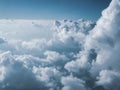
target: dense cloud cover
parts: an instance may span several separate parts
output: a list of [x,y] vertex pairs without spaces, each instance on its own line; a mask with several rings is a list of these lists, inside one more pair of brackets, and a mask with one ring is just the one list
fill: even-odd
[[[68,20],[54,21],[54,25],[43,24],[39,23],[39,21],[9,20],[11,21],[5,20],[1,20],[0,29],[4,29],[4,25],[8,25],[14,29],[18,29],[19,24],[20,25],[19,29],[23,29],[26,30],[28,26],[36,30],[37,31],[29,31],[33,35],[33,33],[38,35],[36,37],[32,36],[32,39],[27,39],[30,34],[26,35],[27,40],[25,37],[20,40],[20,38],[16,38],[16,32],[14,37],[10,38],[8,37],[4,37],[6,32],[1,32],[0,45],[0,90],[120,90],[120,69],[119,71],[120,66],[119,62],[120,50],[120,21],[119,16],[120,18],[120,0],[113,0],[108,7],[108,8],[103,11],[100,19],[96,22],[91,21],[82,19],[76,20]],[[52,30],[53,36],[45,38],[40,38],[37,33],[40,32],[40,28],[46,27]],[[20,37],[24,32],[19,31]],[[27,24],[26,26],[22,26],[22,22]],[[15,24],[16,27],[11,26]],[[8,33],[7,35],[12,35]]]

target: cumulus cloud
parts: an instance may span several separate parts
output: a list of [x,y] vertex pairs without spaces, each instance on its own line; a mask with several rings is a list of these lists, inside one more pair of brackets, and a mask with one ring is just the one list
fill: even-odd
[[102,70],[100,73],[99,77],[97,77],[98,81],[95,83],[98,85],[102,85],[105,89],[110,90],[119,90],[120,88],[119,81],[120,83],[120,73],[112,70]]
[[[69,72],[64,68],[65,64],[72,60],[76,59],[79,51],[82,51],[83,47],[84,40],[88,34],[95,24],[94,22],[89,21],[85,20],[71,21],[62,20],[64,21],[54,21],[57,22],[61,23],[62,26],[54,25],[56,26],[52,27],[54,32],[53,37],[50,39],[33,38],[32,40],[25,40],[21,39],[21,40],[14,38],[16,39],[7,39],[5,40],[1,38],[0,51],[1,51],[0,56],[0,68],[1,66],[0,73],[0,88],[4,90],[8,90],[10,88],[14,90],[21,89],[21,90],[28,89],[32,89],[30,90],[36,89],[41,90],[61,90],[62,88],[61,78],[62,78],[64,74],[65,76],[69,75],[71,71]],[[75,81],[77,81],[82,83],[82,80],[80,80],[75,77],[75,80],[74,79],[70,82]],[[85,87],[81,85],[83,84],[79,85],[74,85],[74,87],[78,88],[75,86],[81,87]],[[10,23],[14,23],[12,22],[14,21],[9,22]],[[13,20],[15,21],[14,22],[19,22],[17,21]],[[65,28],[68,27],[69,29]]]
[[[100,72],[100,81],[98,81],[99,85],[101,82],[101,85],[106,89],[104,90],[119,90],[119,85],[117,86],[113,85],[113,87],[115,86],[116,88],[112,88],[110,89],[110,85],[112,85],[114,81],[115,82],[119,83],[119,79],[114,79],[115,77],[119,78],[119,69],[120,65],[118,64],[119,62],[119,56],[120,54],[119,49],[120,39],[119,41],[120,25],[119,26],[120,20],[119,18],[120,14],[120,1],[118,0],[112,0],[112,1],[107,9],[105,9],[102,13],[102,17],[98,20],[97,24],[93,30],[91,32],[86,41],[86,43],[85,48],[88,49],[94,48],[96,50],[97,54],[96,60],[93,64],[90,71],[93,76],[96,77]],[[108,82],[107,80],[103,81],[103,78],[105,78],[105,76],[108,77]],[[114,75],[112,74],[113,72],[117,74]],[[104,69],[106,69],[109,71],[104,71]],[[106,76],[107,75],[109,76]]]
[[[13,38],[5,37],[6,39],[1,38],[0,41],[0,67],[1,67],[0,72],[0,89],[5,90],[11,89],[13,90],[17,90],[21,89],[22,90],[29,89],[34,90],[32,89],[45,90],[58,90],[62,89],[62,85],[61,81],[62,75],[67,75],[69,74],[64,67],[65,64],[73,59],[77,58],[77,53],[83,49],[82,44],[84,43],[84,39],[88,32],[93,28],[94,24],[94,22],[86,21],[84,21],[85,26],[84,25],[78,28],[77,27],[83,23],[82,19],[77,21],[59,21],[59,24],[60,22],[62,26],[58,27],[57,24],[54,28],[54,37],[49,40],[44,38],[44,39],[39,38],[41,39],[34,38],[31,40],[23,40],[23,38],[20,40],[16,38],[15,39]],[[4,24],[1,28],[5,25],[8,25],[8,27],[11,27],[17,30],[22,21],[16,21],[15,19],[13,23],[13,21],[1,20],[2,24]],[[17,27],[10,26],[9,24],[13,25],[14,22],[16,22],[18,26],[14,25]],[[27,23],[27,26],[32,24],[27,21],[23,21]],[[31,21],[29,21],[33,24],[38,27],[38,24],[36,24]],[[86,30],[85,32],[82,32],[78,30]],[[72,28],[70,30],[66,30],[68,29],[66,27]],[[84,27],[88,28],[88,30],[82,28]],[[76,86],[80,87],[79,85],[75,85],[74,87]],[[8,35],[12,35],[9,32]],[[80,38],[81,42],[78,42]],[[80,81],[78,80],[78,82],[82,82]],[[23,28],[25,27],[24,25]],[[6,32],[1,32],[4,33]],[[66,37],[61,37],[64,36]],[[76,78],[75,81],[77,80]]]
[[[69,62],[65,65],[65,67],[68,71],[73,73],[74,75],[83,79],[84,80],[86,80],[86,85],[87,87],[91,87],[91,89],[96,90],[100,89],[101,90],[109,90],[110,88],[110,84],[111,86],[113,82],[115,82],[119,83],[119,79],[117,80],[112,78],[114,77],[111,76],[108,78],[112,80],[108,82],[105,82],[101,80],[102,76],[104,77],[104,74],[102,75],[98,82],[103,84],[95,85],[96,76],[97,77],[101,72],[104,73],[106,72],[102,72],[102,70],[107,69],[107,70],[111,70],[111,72],[114,72],[114,69],[118,74],[119,72],[119,67],[120,65],[118,64],[119,60],[119,54],[120,56],[119,47],[120,42],[119,37],[120,25],[119,27],[120,19],[118,18],[120,15],[120,2],[119,0],[115,0],[111,2],[108,8],[103,11],[102,14],[101,18],[97,21],[96,25],[92,31],[90,31],[90,34],[86,36],[84,46],[84,50],[80,51],[76,60],[73,60]],[[116,87],[118,88],[111,88],[111,90],[119,90],[119,86],[117,83],[118,86],[112,85]],[[115,77],[119,78],[119,75]],[[82,76],[81,74],[82,72]],[[89,81],[89,85],[88,83]]]
[[[120,72],[119,70],[120,66],[119,62],[120,50],[120,42],[119,38],[120,30],[120,18],[119,20],[120,12],[120,0],[112,0],[108,8],[103,11],[100,19],[96,22],[91,21],[82,19],[76,20],[66,20],[54,21],[19,20],[0,20],[0,32],[1,36],[0,41],[0,90],[25,90],[27,89],[32,90],[74,90],[72,89],[79,90],[120,90]],[[39,33],[42,33],[44,37],[40,37]],[[47,32],[49,28],[51,31]],[[12,31],[8,31],[10,28]],[[49,36],[51,37],[46,37]]]
[[[96,65],[101,67],[98,68],[108,68],[106,69],[110,68],[113,69],[118,70],[119,66],[119,64],[116,64],[119,62],[119,58],[118,58],[120,54],[119,49],[120,39],[119,41],[120,25],[119,27],[120,20],[118,18],[120,14],[120,1],[118,0],[113,0],[107,9],[105,9],[102,13],[102,17],[98,20],[97,24],[93,30],[92,31],[90,35],[90,36],[87,37],[91,39],[86,40],[86,47],[87,49],[92,48],[94,48],[97,52],[97,56],[95,66],[96,68]],[[91,43],[91,45],[88,44]],[[93,67],[94,69],[94,66]]]
[[57,68],[51,67],[33,67],[33,73],[34,73],[36,78],[37,78],[38,81],[42,82],[45,86],[46,87],[50,88],[48,89],[52,89],[56,90],[57,88],[57,90],[61,88],[60,87],[59,85],[61,76],[62,75],[61,72],[56,69]]
[[64,86],[62,89],[63,90],[74,90],[72,89],[77,90],[86,90],[84,85],[85,83],[86,82],[82,80],[72,76],[68,76],[66,77],[62,77],[61,81]]

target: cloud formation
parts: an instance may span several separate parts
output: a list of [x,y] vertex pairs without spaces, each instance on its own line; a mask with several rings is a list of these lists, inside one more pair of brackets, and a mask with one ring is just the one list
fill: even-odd
[[[38,21],[10,20],[1,20],[0,23],[1,23],[0,28],[5,30],[4,26],[8,25],[8,27],[13,27],[10,29],[16,29],[20,30],[21,29],[26,30],[28,26],[34,28],[28,33],[40,33],[39,29],[44,27],[48,27],[52,30],[52,34],[49,39],[37,37],[32,36],[32,39],[27,39],[23,38],[21,39],[15,38],[4,37],[6,34],[6,32],[0,32],[2,36],[1,35],[0,42],[0,90],[39,90],[97,90],[120,90],[120,69],[119,71],[120,66],[119,62],[120,50],[120,42],[119,38],[120,30],[120,0],[112,0],[109,6],[102,12],[102,16],[100,18],[97,22],[93,22],[88,20],[81,19],[77,20],[68,20],[54,21],[54,25],[51,25],[52,22],[45,22],[42,24]],[[18,31],[12,31],[15,33]],[[8,35],[12,35],[9,32]],[[21,35],[24,33],[20,33],[20,37]],[[18,28],[19,24],[20,25],[19,29]],[[25,23],[24,25],[21,23]],[[28,34],[28,36],[30,35],[32,34]]]

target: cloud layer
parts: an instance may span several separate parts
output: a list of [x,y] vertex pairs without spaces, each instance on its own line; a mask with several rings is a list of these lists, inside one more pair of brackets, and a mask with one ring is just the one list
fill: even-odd
[[[74,90],[119,90],[120,88],[120,69],[119,71],[120,66],[119,62],[120,50],[120,24],[120,0],[113,0],[110,4],[107,9],[102,12],[102,16],[100,18],[97,22],[93,22],[88,20],[81,19],[77,20],[67,20],[55,21],[53,26],[53,22],[47,21],[41,21],[35,21],[29,20],[31,21],[17,20],[1,20],[0,23],[1,23],[0,27],[1,31],[0,46],[0,90]],[[44,37],[40,38],[39,34],[44,27],[51,29],[51,32]],[[14,35],[7,31],[5,27],[7,25],[13,30],[12,33],[15,33]],[[23,31],[24,31],[24,35],[26,34],[26,37],[19,39],[23,36]],[[33,28],[29,32],[27,35],[29,28]],[[50,34],[52,35],[48,38],[45,37]],[[23,30],[22,32],[13,29]],[[32,36],[28,39],[28,35]],[[16,33],[20,33],[19,34],[18,37]],[[8,34],[5,33],[8,32]]]

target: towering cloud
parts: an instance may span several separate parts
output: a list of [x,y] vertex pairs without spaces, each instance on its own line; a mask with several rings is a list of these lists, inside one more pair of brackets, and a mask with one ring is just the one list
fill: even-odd
[[102,14],[101,18],[97,21],[96,25],[94,28],[86,38],[84,46],[84,50],[79,53],[77,59],[69,62],[65,65],[65,67],[68,71],[73,73],[76,76],[81,78],[86,81],[86,85],[91,88],[96,90],[100,89],[101,90],[118,90],[120,89],[119,80],[119,75],[120,71],[119,70],[120,66],[119,61],[120,63],[119,55],[120,57],[120,39],[119,41],[120,35],[119,37],[120,31],[120,18],[119,20],[120,14],[120,1],[118,0],[113,0],[110,4],[108,8],[103,11]]
[[[118,90],[120,89],[119,80],[119,75],[120,71],[119,70],[120,66],[119,62],[120,62],[119,56],[120,56],[120,24],[120,18],[119,20],[120,14],[120,0],[113,0],[107,9],[106,9],[102,12],[102,16],[97,23],[97,24],[91,33],[89,41],[86,42],[86,48],[90,42],[92,45],[91,47],[89,44],[90,48],[96,47],[97,52],[97,56],[96,61],[92,67],[91,72],[94,72],[91,74],[94,74],[95,72],[96,76],[98,72],[100,75],[97,84],[99,85],[103,85],[104,88],[108,90]],[[103,81],[103,77],[104,78],[107,77],[106,80]]]

